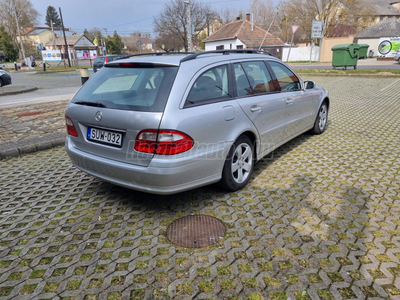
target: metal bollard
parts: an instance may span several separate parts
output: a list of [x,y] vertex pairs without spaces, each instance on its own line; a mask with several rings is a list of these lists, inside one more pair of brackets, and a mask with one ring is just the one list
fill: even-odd
[[43,62],[43,70],[45,73],[46,69],[46,64],[47,63]]
[[16,62],[14,62],[15,71],[18,71],[18,67]]
[[89,70],[86,68],[82,68],[80,71],[81,75],[81,80],[83,86],[85,83],[89,78]]

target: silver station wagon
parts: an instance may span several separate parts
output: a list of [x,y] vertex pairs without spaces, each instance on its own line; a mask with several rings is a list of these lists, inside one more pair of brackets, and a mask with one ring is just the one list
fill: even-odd
[[235,191],[244,187],[251,178],[255,162],[286,142],[307,131],[317,134],[324,132],[327,126],[329,103],[328,92],[311,81],[302,81],[287,65],[273,56],[250,50],[221,50],[203,52],[194,54],[135,56],[106,64],[102,71],[95,74],[77,93],[68,105],[65,116],[67,129],[66,150],[74,166],[100,179],[135,190],[158,194],[171,194],[218,182],[221,186],[230,191]]

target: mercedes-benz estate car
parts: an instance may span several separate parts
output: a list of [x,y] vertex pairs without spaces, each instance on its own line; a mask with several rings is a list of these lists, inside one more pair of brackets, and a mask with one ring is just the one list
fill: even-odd
[[73,165],[89,174],[111,183],[132,189],[157,194],[171,194],[218,182],[221,186],[230,191],[236,191],[246,186],[252,176],[255,163],[273,150],[306,131],[321,135],[327,127],[329,102],[328,92],[323,88],[317,87],[313,81],[304,81],[282,61],[270,55],[256,53],[256,51],[223,50],[191,54],[169,55],[135,56],[106,64],[103,69],[86,82],[67,106],[65,118],[67,130],[66,149]]

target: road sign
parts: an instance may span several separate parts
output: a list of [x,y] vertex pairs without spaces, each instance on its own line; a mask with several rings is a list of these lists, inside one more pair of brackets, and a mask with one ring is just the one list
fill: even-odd
[[312,23],[312,29],[311,38],[314,39],[320,39],[322,38],[323,24],[325,22],[321,21],[313,20]]
[[299,26],[297,25],[291,25],[292,30],[293,34],[298,30]]

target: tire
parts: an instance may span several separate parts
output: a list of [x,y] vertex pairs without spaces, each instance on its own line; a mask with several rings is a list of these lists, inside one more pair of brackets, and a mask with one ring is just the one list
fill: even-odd
[[4,84],[3,82],[1,78],[0,81],[0,87],[3,87],[4,85]]
[[314,134],[321,134],[326,130],[328,118],[328,106],[326,101],[324,101],[321,105],[318,111],[318,112],[314,125],[313,129],[310,131]]
[[251,178],[253,171],[255,162],[254,151],[254,147],[249,137],[242,135],[235,141],[230,150],[226,159],[222,173],[222,177],[219,184],[225,189],[231,191],[236,191],[246,186]]

